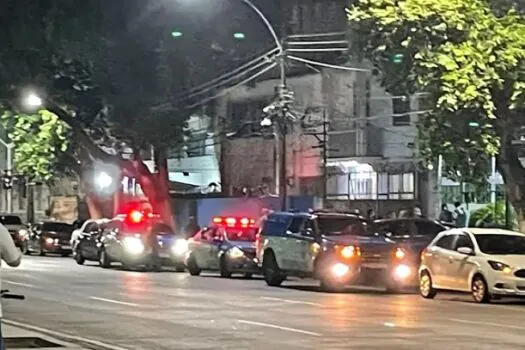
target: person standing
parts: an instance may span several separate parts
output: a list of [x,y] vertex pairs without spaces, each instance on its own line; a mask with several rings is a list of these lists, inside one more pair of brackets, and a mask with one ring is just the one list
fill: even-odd
[[[0,259],[6,262],[10,267],[16,267],[20,265],[22,256],[21,252],[17,249],[13,240],[10,234],[4,225],[0,224]],[[4,350],[4,344],[3,337],[1,329],[1,320],[3,316],[0,302],[0,350]]]
[[453,216],[454,220],[454,224],[458,227],[466,227],[467,225],[467,214],[463,206],[460,202],[455,202],[454,204],[455,208]]
[[440,212],[438,220],[442,222],[451,223],[453,222],[453,217],[452,212],[448,209],[448,205],[445,203],[443,203],[441,208],[441,212]]

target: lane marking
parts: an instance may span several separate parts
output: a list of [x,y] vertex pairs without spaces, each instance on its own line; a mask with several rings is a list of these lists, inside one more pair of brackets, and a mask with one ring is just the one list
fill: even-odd
[[100,341],[72,335],[65,333],[59,332],[44,328],[31,325],[24,323],[11,320],[3,318],[2,323],[39,333],[52,337],[56,337],[60,340],[64,340],[73,343],[77,342],[83,343],[97,347],[103,348],[109,350],[129,350],[129,349],[105,343]]
[[243,324],[251,325],[269,328],[285,331],[297,333],[314,336],[320,337],[322,334],[294,328],[285,327],[273,324],[258,322],[246,320],[238,319],[237,322]]
[[4,280],[3,282],[9,284],[15,285],[17,286],[21,286],[29,288],[36,288],[36,286],[29,284],[17,282],[12,281],[8,280]]
[[323,304],[312,302],[303,301],[297,300],[284,299],[275,297],[261,297],[262,299],[272,301],[278,301],[291,304],[301,304],[313,306],[319,306],[319,307],[323,306]]
[[467,324],[478,325],[482,325],[486,326],[503,328],[519,330],[525,330],[525,327],[518,326],[514,325],[510,325],[495,323],[490,322],[474,321],[460,319],[450,318],[448,320],[455,322]]
[[97,297],[92,296],[88,299],[94,300],[106,302],[116,304],[129,306],[133,306],[136,307],[140,305],[138,304],[132,303],[109,299]]

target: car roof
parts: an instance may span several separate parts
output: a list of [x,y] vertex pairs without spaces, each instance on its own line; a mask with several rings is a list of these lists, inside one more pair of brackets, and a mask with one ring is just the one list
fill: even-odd
[[430,222],[438,224],[444,226],[438,221],[431,219],[419,217],[405,217],[403,218],[392,218],[378,219],[374,220],[374,223],[378,223],[379,224],[383,223],[387,223],[403,221],[419,221]]
[[324,211],[315,211],[311,212],[275,212],[268,215],[270,216],[275,215],[293,217],[318,217],[322,218],[324,217],[328,217],[354,218],[363,220],[367,220],[367,219],[359,215],[351,213],[332,212]]
[[516,235],[525,236],[523,233],[516,231],[507,230],[501,229],[481,228],[468,228],[465,230],[467,230],[474,235],[487,235],[491,234],[504,235]]

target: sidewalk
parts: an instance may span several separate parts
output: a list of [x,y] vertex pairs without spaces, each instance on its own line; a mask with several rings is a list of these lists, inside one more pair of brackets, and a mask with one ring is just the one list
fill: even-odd
[[28,350],[42,348],[40,349],[55,350],[87,350],[86,348],[70,343],[65,342],[33,331],[29,331],[12,325],[2,324],[2,332],[4,337],[5,347],[6,350],[16,349],[21,350]]

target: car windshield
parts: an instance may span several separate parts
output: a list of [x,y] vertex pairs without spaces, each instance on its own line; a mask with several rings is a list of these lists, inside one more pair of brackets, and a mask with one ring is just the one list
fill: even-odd
[[73,231],[73,226],[69,224],[65,223],[63,223],[47,222],[43,224],[42,229],[43,231],[60,232],[69,232]]
[[325,235],[369,235],[369,230],[368,223],[364,220],[358,218],[350,217],[320,217],[317,221],[318,228],[321,233]]
[[486,254],[495,255],[525,255],[525,236],[517,235],[488,234],[487,234],[481,235],[476,235],[476,240],[481,251]]
[[256,228],[229,228],[227,229],[226,230],[226,234],[228,238],[228,240],[235,241],[255,241],[256,232]]
[[22,225],[22,221],[21,221],[20,217],[11,215],[7,215],[5,216],[0,216],[0,223],[4,225]]
[[168,236],[173,235],[175,234],[170,226],[166,224],[155,224],[152,229],[152,232],[155,234],[160,235],[164,235]]

